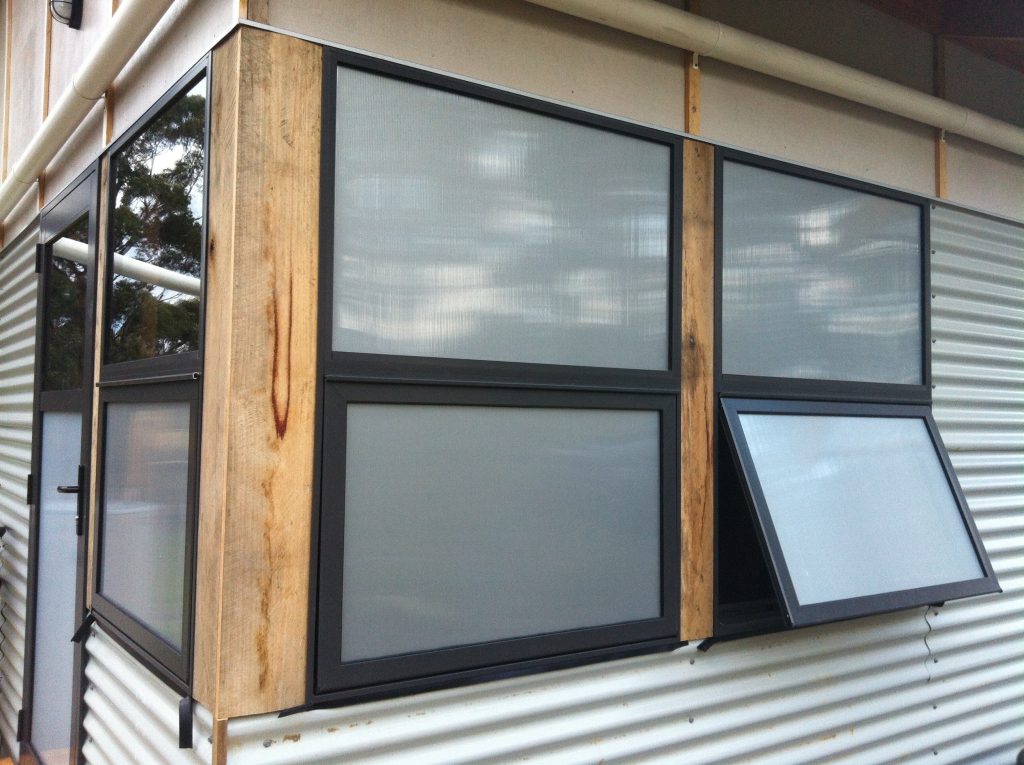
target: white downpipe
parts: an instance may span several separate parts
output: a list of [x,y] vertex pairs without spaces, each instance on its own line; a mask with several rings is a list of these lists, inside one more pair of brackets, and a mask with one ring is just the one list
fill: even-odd
[[528,2],[739,66],[863,104],[1024,156],[1024,129],[873,75],[651,0],[527,0]]
[[174,0],[128,0],[119,6],[105,35],[93,49],[72,80],[0,187],[0,220],[4,220],[77,128],[94,104],[105,92],[169,7]]
[[[194,297],[200,297],[200,279],[133,258],[115,252],[113,256],[113,268],[115,273]],[[68,238],[61,238],[53,243],[53,255],[88,266],[93,265],[88,245]]]

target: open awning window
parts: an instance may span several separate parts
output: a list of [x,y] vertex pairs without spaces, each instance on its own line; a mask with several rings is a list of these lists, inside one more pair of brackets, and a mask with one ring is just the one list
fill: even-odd
[[804,626],[998,591],[997,583],[928,406],[722,398],[726,433],[743,492],[752,509],[757,533],[784,618],[792,626]]

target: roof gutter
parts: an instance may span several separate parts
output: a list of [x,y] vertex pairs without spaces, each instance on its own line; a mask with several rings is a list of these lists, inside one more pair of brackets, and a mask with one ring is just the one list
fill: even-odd
[[1020,155],[1024,155],[1024,128],[992,118],[948,101],[867,73],[651,0],[526,0],[531,3],[765,74],[929,125]]
[[161,19],[174,0],[129,0],[120,5],[103,37],[87,57],[18,160],[0,186],[0,220],[4,220],[10,213],[82,122],[97,100],[103,97],[104,93]]

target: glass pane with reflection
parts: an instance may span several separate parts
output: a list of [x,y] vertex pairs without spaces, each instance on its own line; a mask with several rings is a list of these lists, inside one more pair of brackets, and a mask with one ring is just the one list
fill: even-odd
[[984,573],[924,419],[918,418],[740,413],[740,424],[799,602],[806,605],[982,578]]
[[333,350],[349,352],[640,369],[668,368],[669,256],[671,222],[671,148],[667,145],[343,66],[339,71],[335,182]]
[[922,384],[921,209],[916,205],[779,172],[728,161],[724,163],[722,273],[722,371],[727,374],[909,384]]
[[113,158],[114,203],[111,221],[112,279],[109,293],[107,363],[115,363],[198,350],[205,156],[204,147],[206,95],[205,78],[177,100],[137,136],[123,146]]
[[46,302],[44,363],[42,390],[68,390],[81,388],[82,384],[87,276],[94,256],[88,247],[89,215],[87,211],[52,243],[48,263]]

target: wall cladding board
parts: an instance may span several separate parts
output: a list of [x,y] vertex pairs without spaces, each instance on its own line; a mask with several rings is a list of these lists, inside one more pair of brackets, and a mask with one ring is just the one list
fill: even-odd
[[112,137],[116,139],[121,135],[228,32],[237,20],[239,0],[178,0],[170,8],[115,81],[114,121]]
[[930,196],[934,189],[934,132],[932,128],[855,103],[714,60],[703,59],[702,64],[702,134],[710,139],[780,158]]
[[76,30],[55,21],[51,24],[51,42],[48,108],[52,109],[67,87],[71,86],[72,78],[92,49],[99,41],[108,26],[112,11],[111,0],[90,0],[83,4],[81,28]]
[[31,467],[31,455],[37,278],[34,272],[36,231],[30,230],[22,241],[0,257],[0,523],[8,528],[0,546],[0,695],[0,735],[9,752],[18,750],[15,738],[18,711],[21,707],[24,658],[27,587],[29,507],[26,503],[26,479]]
[[46,4],[31,2],[14,2],[12,6],[12,31],[10,107],[7,144],[7,168],[12,167],[34,135],[42,121],[43,113],[43,95],[46,11]]
[[47,167],[44,183],[46,202],[53,200],[99,156],[103,148],[103,137],[105,108],[102,100],[97,103]]
[[683,91],[682,52],[670,47],[576,19],[526,3],[491,0],[469,3],[458,0],[347,0],[343,4],[321,0],[304,0],[295,2],[270,3],[270,24],[290,31],[535,94],[635,120],[679,130],[683,129]]
[[947,43],[945,47],[946,98],[956,103],[1017,125],[1024,125],[1024,73],[1016,71],[977,52],[954,43]]
[[719,22],[931,94],[933,85],[932,43],[931,34],[899,21],[856,0],[777,0],[767,3],[762,0],[700,0],[701,15]]
[[1024,157],[1013,155],[959,136],[949,135],[947,139],[948,177],[948,196],[951,201],[1020,221],[1024,219]]

